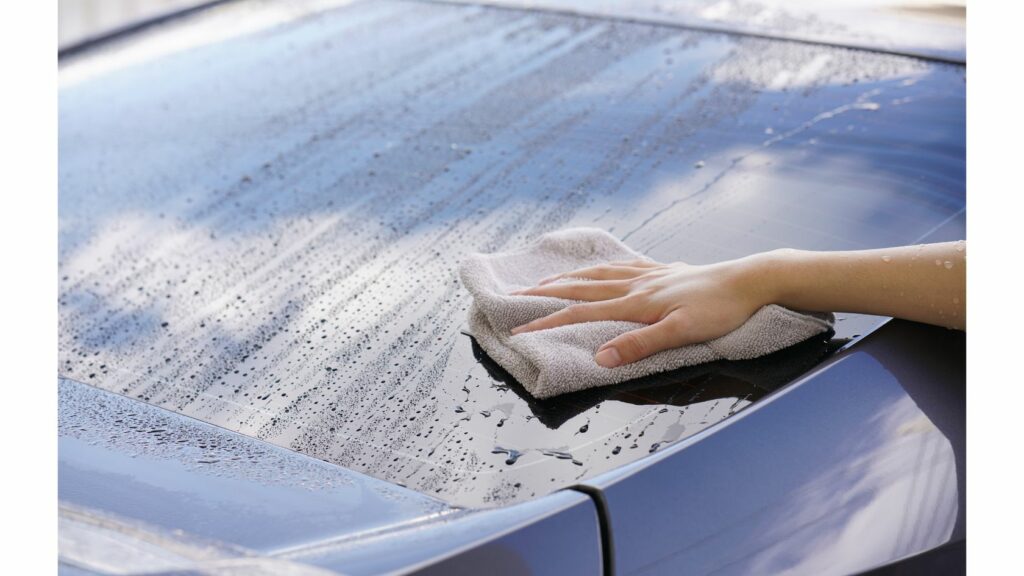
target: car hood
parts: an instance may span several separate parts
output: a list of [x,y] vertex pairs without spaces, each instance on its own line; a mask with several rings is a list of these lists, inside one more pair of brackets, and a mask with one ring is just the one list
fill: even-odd
[[547,231],[581,225],[601,227],[658,260],[707,263],[774,248],[857,249],[964,236],[964,67],[889,54],[579,15],[416,2],[232,3],[61,62],[59,103],[59,375],[150,403],[464,506],[487,507],[528,500],[633,461],[720,421],[788,382],[885,319],[840,314],[834,335],[755,362],[703,366],[616,387],[537,402],[478,351],[465,330],[469,299],[455,272],[467,253],[518,247]]

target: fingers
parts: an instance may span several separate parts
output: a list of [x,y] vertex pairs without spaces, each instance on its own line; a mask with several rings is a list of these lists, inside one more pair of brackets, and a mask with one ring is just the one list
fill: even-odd
[[607,300],[620,297],[627,293],[628,285],[620,281],[596,281],[550,284],[512,292],[515,295],[547,296],[558,298],[589,301]]
[[630,262],[617,262],[584,268],[547,277],[539,281],[537,285],[546,285],[561,279],[570,278],[578,278],[596,280],[617,280],[633,278],[642,274],[648,269],[657,264],[644,261],[632,261]]
[[599,349],[595,356],[596,363],[605,368],[612,368],[637,361],[664,350],[677,347],[686,344],[684,326],[679,315],[670,315],[657,323],[625,333],[609,341]]
[[584,322],[607,320],[626,320],[629,313],[621,303],[615,300],[610,300],[597,303],[578,304],[570,306],[547,316],[517,327],[510,331],[514,335],[539,330],[554,328],[560,326]]

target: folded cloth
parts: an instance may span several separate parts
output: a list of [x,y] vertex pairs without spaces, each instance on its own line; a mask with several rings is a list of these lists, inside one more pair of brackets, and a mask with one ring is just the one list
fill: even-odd
[[614,384],[660,372],[722,359],[733,360],[748,359],[768,354],[798,343],[830,329],[835,321],[832,314],[801,313],[776,305],[768,305],[759,310],[737,329],[714,340],[663,351],[636,362],[609,369],[596,364],[594,357],[598,348],[615,337],[644,325],[639,323],[620,321],[595,321],[512,335],[510,329],[557,311],[578,301],[539,296],[509,295],[513,291],[535,286],[544,277],[615,260],[646,259],[603,230],[588,228],[574,228],[543,235],[535,243],[522,249],[492,254],[473,254],[462,265],[459,276],[474,299],[469,314],[470,331],[483,350],[537,398],[541,399],[594,387]]

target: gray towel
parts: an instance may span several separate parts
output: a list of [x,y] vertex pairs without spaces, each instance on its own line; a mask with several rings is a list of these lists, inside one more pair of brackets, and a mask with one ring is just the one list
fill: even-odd
[[646,259],[603,230],[588,228],[574,228],[547,234],[523,249],[491,254],[472,254],[459,269],[462,281],[473,297],[469,321],[470,331],[484,351],[515,378],[535,397],[541,399],[598,386],[614,384],[660,372],[722,359],[735,360],[755,358],[791,346],[830,329],[834,321],[832,314],[812,314],[796,312],[777,305],[764,306],[733,332],[711,341],[663,351],[637,362],[609,369],[599,366],[594,359],[597,349],[616,336],[643,326],[638,323],[619,321],[596,321],[513,335],[510,329],[564,308],[577,301],[549,297],[513,295],[509,292],[533,286],[548,276],[610,261]]

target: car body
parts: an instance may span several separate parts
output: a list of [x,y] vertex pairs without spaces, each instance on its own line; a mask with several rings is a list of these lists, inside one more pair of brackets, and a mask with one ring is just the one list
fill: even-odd
[[601,226],[655,259],[709,262],[781,247],[836,250],[962,239],[965,231],[963,26],[945,15],[922,18],[877,6],[835,14],[772,3],[690,2],[668,9],[659,4],[376,2],[312,1],[229,2],[69,52],[60,68],[59,330],[61,569],[71,574],[197,570],[213,573],[545,573],[558,574],[849,573],[911,565],[963,571],[964,517],[964,333],[883,318],[840,313],[835,332],[762,359],[689,368],[621,385],[537,402],[479,350],[465,330],[468,297],[455,272],[467,253],[517,247],[550,230],[573,225]]

